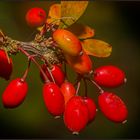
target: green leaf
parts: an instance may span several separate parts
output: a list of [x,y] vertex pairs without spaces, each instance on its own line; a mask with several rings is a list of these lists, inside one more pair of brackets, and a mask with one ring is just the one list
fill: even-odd
[[84,39],[88,38],[93,37],[95,33],[93,29],[88,26],[81,24],[77,23],[74,23],[74,24],[67,28],[67,30],[71,31],[73,33],[80,39]]
[[88,3],[88,1],[61,1],[61,15],[62,21],[61,19],[62,23],[61,21],[59,28],[66,28],[71,25],[79,19],[79,18],[84,12],[87,7]]
[[101,40],[93,39],[87,39],[81,42],[84,50],[88,55],[90,55],[98,57],[109,57],[111,55],[112,49],[111,45]]

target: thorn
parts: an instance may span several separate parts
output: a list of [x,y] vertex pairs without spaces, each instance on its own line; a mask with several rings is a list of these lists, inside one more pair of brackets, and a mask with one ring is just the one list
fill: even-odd
[[58,119],[62,117],[60,116],[55,116],[54,119]]
[[73,135],[79,135],[79,132],[72,132]]
[[121,123],[124,124],[128,121],[126,120],[125,120]]

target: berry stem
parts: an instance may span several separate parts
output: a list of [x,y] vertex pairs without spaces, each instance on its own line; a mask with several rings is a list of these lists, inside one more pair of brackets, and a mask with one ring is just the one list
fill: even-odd
[[78,96],[78,94],[80,87],[81,84],[80,80],[77,84],[76,92],[76,96]]
[[75,87],[78,83],[79,82],[80,82],[82,78],[81,75],[78,74],[76,79],[76,83],[75,81],[74,85]]
[[47,70],[49,73],[53,82],[55,83],[55,80],[49,68],[47,66]]
[[87,94],[87,83],[85,78],[83,78],[84,85],[85,91],[85,97],[89,96]]
[[65,62],[64,65],[65,78],[66,79],[68,80],[67,71],[67,67]]
[[5,48],[4,49],[5,53],[9,64],[10,64],[10,60],[7,52]]
[[99,89],[100,93],[103,93],[104,91],[94,80],[88,79],[92,84],[93,84]]
[[21,79],[23,81],[25,81],[28,74],[31,62],[31,61],[30,57],[28,61],[28,66],[25,71],[24,74]]
[[[51,82],[50,81],[46,75],[41,67],[36,60],[32,57],[30,59],[34,62],[39,69],[43,75],[45,79],[45,83]],[[25,55],[28,57],[30,57],[30,54],[23,49],[24,48],[19,47],[18,49]]]
[[51,77],[52,81],[55,83],[56,83],[54,78],[50,69],[54,68],[53,67],[52,64],[48,63],[45,59],[45,63],[46,65],[47,71]]

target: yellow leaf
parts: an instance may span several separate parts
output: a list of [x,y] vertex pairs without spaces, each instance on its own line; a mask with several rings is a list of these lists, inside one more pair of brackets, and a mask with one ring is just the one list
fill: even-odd
[[[48,15],[47,23],[50,23],[54,22],[56,23],[54,24],[59,25],[60,21],[59,19],[61,18],[61,5],[59,4],[54,4],[50,7]],[[56,21],[57,22],[55,22],[55,21]]]
[[88,1],[61,1],[61,14],[62,22],[61,22],[59,27],[62,28],[66,28],[74,23],[74,22],[78,20],[79,18],[84,12],[87,7],[88,3]]
[[88,38],[93,37],[95,33],[93,29],[88,26],[81,24],[77,23],[74,23],[74,24],[67,28],[67,30],[71,31],[73,33],[80,39],[84,39]]
[[111,45],[101,40],[93,39],[87,39],[81,42],[84,50],[88,55],[90,55],[98,57],[106,57],[110,56],[111,52],[112,52],[112,48]]

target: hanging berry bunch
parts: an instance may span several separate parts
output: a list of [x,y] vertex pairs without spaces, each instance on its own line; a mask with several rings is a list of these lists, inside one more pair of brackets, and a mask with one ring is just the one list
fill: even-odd
[[[48,112],[56,118],[63,116],[65,126],[74,134],[77,134],[95,119],[97,107],[93,99],[88,96],[87,81],[91,82],[99,91],[98,102],[99,108],[100,110],[106,118],[114,122],[121,123],[126,122],[128,113],[127,108],[123,100],[114,93],[108,91],[104,91],[101,87],[106,87],[111,88],[120,86],[126,82],[125,73],[119,68],[113,65],[102,66],[96,69],[94,67],[91,56],[103,58],[111,55],[112,47],[108,43],[94,38],[94,30],[89,27],[75,22],[82,15],[88,4],[87,0],[80,2],[72,1],[74,2],[62,1],[61,4],[53,4],[50,8],[48,15],[46,13],[42,8],[36,7],[29,9],[25,16],[26,21],[29,26],[37,29],[38,31],[33,41],[29,42],[23,42],[15,40],[5,35],[0,30],[0,77],[9,80],[12,73],[13,62],[9,55],[15,55],[18,53],[23,53],[28,59],[28,63],[27,68],[22,76],[11,81],[5,90],[2,95],[2,100],[4,108],[15,108],[22,104],[22,103],[26,97],[28,90],[28,86],[26,80],[30,67],[30,63],[34,62],[39,70],[39,74],[44,85],[43,88],[43,100]],[[67,74],[67,64],[77,75],[75,83],[70,82],[70,80]],[[81,81],[84,82],[85,91],[83,93],[79,93]],[[40,64],[41,60],[44,64]]]

